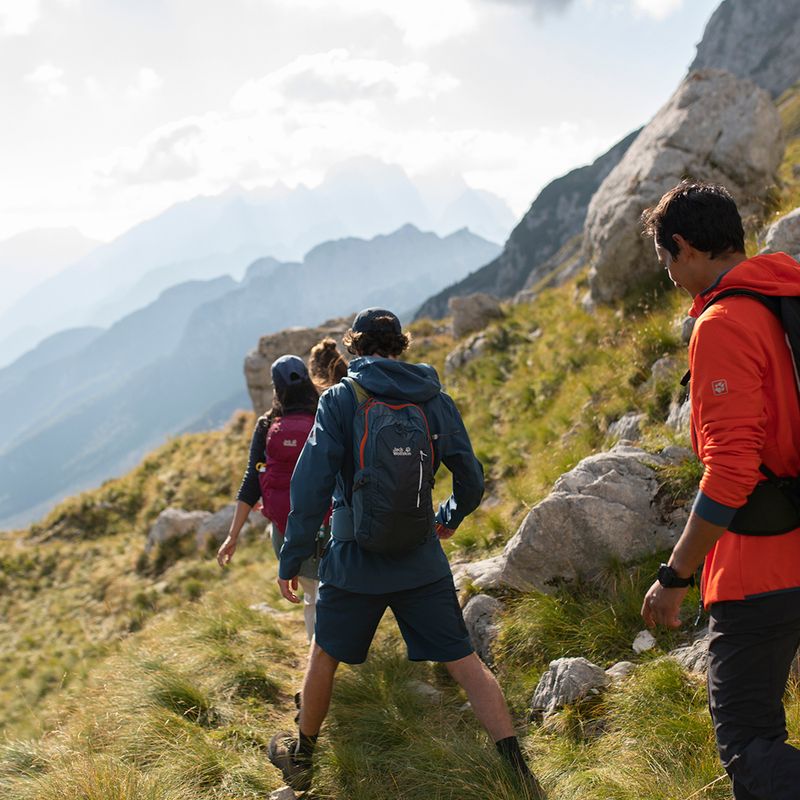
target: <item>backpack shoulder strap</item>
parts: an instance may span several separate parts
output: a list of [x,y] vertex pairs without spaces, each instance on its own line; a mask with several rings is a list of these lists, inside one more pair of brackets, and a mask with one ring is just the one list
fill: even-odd
[[780,319],[781,317],[781,298],[776,296],[768,296],[752,290],[737,288],[733,288],[722,291],[708,302],[703,308],[699,316],[701,316],[707,309],[721,300],[733,296],[745,296],[759,301]]
[[371,396],[364,388],[361,384],[351,377],[348,376],[341,379],[350,387],[354,394],[357,407],[367,401]]

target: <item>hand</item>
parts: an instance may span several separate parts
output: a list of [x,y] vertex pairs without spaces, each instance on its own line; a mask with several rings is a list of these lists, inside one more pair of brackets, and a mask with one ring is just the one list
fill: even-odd
[[435,529],[437,536],[440,540],[445,540],[451,538],[454,534],[456,530],[448,528],[440,523],[436,523]]
[[220,566],[223,567],[227,564],[229,564],[235,552],[238,541],[237,537],[233,537],[229,534],[228,536],[220,547],[217,553],[217,560]]
[[646,594],[642,605],[641,614],[647,627],[652,628],[659,624],[669,628],[676,629],[682,625],[679,615],[680,609],[689,587],[675,588],[665,588],[657,580],[650,588]]
[[283,597],[293,603],[300,603],[300,598],[295,593],[298,587],[298,577],[296,576],[290,580],[285,580],[278,578],[278,584]]

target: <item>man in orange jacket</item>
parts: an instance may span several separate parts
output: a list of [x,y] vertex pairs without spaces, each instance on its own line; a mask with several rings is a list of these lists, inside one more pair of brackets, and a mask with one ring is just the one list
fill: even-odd
[[697,319],[689,346],[692,444],[705,469],[686,528],[644,600],[642,615],[648,626],[680,627],[679,610],[693,576],[705,557],[701,586],[710,632],[708,668],[709,704],[721,759],[732,780],[735,800],[781,800],[800,797],[800,752],[786,743],[787,731],[782,700],[791,664],[800,639],[800,516],[769,476],[800,476],[800,405],[794,367],[781,322],[760,300],[742,294],[720,297],[727,290],[745,290],[772,297],[800,295],[800,265],[784,253],[746,257],[741,219],[733,199],[723,187],[685,182],[666,193],[655,207],[642,214],[646,232],[654,237],[656,253],[675,285],[687,290],[694,299],[690,314]]

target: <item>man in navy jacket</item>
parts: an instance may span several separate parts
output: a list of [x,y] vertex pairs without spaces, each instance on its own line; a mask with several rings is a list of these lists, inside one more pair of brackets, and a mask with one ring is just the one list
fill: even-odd
[[368,309],[358,314],[344,342],[355,356],[348,373],[366,393],[375,397],[414,403],[424,410],[434,442],[434,474],[441,462],[453,473],[453,494],[438,510],[434,528],[423,544],[400,556],[364,551],[354,539],[351,508],[354,470],[353,431],[358,399],[347,381],[333,386],[320,397],[315,423],[298,461],[291,482],[291,511],[280,556],[279,581],[282,595],[292,602],[300,602],[295,594],[299,565],[315,551],[317,532],[334,496],[333,537],[321,560],[315,636],[302,689],[298,737],[282,731],[270,743],[270,758],[293,787],[303,791],[310,786],[313,750],[331,699],[334,675],[339,663],[362,664],[384,611],[391,607],[406,643],[410,660],[441,661],[467,694],[475,714],[496,743],[498,749],[536,797],[540,788],[526,766],[500,686],[473,651],[459,606],[450,567],[439,540],[451,537],[464,518],[478,507],[483,493],[483,469],[474,452],[459,412],[451,398],[442,391],[435,369],[425,364],[409,364],[396,359],[410,343],[394,313],[380,309]]

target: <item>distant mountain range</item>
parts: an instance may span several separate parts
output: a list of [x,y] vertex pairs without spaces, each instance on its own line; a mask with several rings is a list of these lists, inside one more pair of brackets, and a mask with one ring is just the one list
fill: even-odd
[[501,248],[463,229],[443,238],[407,225],[392,233],[367,240],[349,238],[316,246],[301,263],[286,263],[264,258],[252,264],[240,282],[228,277],[179,284],[163,292],[155,302],[127,316],[105,330],[85,327],[56,334],[0,372],[0,528],[29,522],[62,497],[124,471],[171,433],[204,427],[227,418],[236,408],[249,406],[242,370],[243,355],[257,344],[259,336],[295,325],[313,325],[375,303],[410,313],[430,294],[496,257]]
[[[0,366],[7,364],[51,334],[71,327],[106,326],[156,299],[161,291],[182,281],[230,276],[239,280],[250,263],[263,255],[295,262],[319,243],[348,236],[367,238],[396,230],[406,223],[444,235],[464,226],[490,241],[503,242],[515,221],[508,207],[494,195],[469,188],[460,177],[441,176],[413,182],[402,169],[374,159],[362,158],[346,162],[331,171],[320,185],[312,189],[301,185],[293,189],[280,185],[265,189],[245,190],[237,187],[216,196],[198,197],[174,206],[154,218],[140,224],[113,241],[95,249],[15,300],[13,306],[0,312]],[[0,272],[0,295],[4,283]]]

